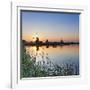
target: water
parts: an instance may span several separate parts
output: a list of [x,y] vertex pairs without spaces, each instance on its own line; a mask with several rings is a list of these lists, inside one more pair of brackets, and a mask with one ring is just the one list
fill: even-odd
[[35,57],[36,57],[36,64],[42,65],[46,65],[44,66],[49,67],[51,64],[51,66],[56,65],[62,66],[63,65],[69,64],[70,65],[71,64],[77,67],[77,71],[79,75],[79,46],[77,45],[68,45],[66,46],[59,46],[55,47],[49,46],[50,47],[43,46],[39,47],[33,46],[26,46],[26,52],[30,54],[30,56]]

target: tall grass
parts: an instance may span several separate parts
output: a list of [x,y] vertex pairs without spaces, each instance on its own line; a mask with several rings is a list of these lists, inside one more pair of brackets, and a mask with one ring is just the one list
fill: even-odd
[[[78,75],[79,74],[78,67],[77,65],[73,64],[65,63],[67,64],[59,65],[55,64],[52,62],[50,61],[52,60],[48,60],[47,64],[48,64],[50,65],[46,65],[44,60],[42,59],[43,60],[36,63],[36,56],[31,57],[29,53],[27,53],[25,48],[23,48],[22,58],[21,63],[21,78],[30,77],[40,77],[55,76],[61,76],[74,75]],[[49,59],[48,56],[47,59]],[[42,57],[43,59],[43,56]],[[42,63],[44,64],[41,64]]]

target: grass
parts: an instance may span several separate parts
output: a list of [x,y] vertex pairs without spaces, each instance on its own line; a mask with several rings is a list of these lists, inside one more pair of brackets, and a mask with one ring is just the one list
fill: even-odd
[[[47,63],[49,64],[47,68],[47,66],[45,66],[45,62],[44,61],[40,62],[36,63],[36,57],[34,56],[32,57],[28,54],[30,53],[26,53],[26,49],[24,48],[23,50],[21,64],[21,76],[20,74],[21,78],[32,77],[40,77],[55,76],[62,76],[75,75],[79,75],[78,69],[76,65],[72,64],[69,64],[67,63],[63,65],[60,65],[54,64],[50,61]],[[42,63],[43,62],[43,65],[42,65],[38,63]]]

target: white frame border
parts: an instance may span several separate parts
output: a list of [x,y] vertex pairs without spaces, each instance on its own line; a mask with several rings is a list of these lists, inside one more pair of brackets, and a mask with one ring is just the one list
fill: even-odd
[[[73,6],[69,6],[63,5],[62,7],[62,5],[57,7],[57,5],[53,4],[48,4],[48,8],[47,5],[44,5],[44,7],[42,7],[43,5],[40,6],[31,4],[29,3],[14,2],[12,3],[11,4],[11,31],[12,29],[11,36],[11,43],[12,47],[11,52],[12,53],[11,58],[11,74],[12,72],[11,79],[11,86],[12,88],[23,87],[38,87],[45,86],[43,87],[48,86],[63,85],[76,84],[74,85],[79,84],[83,84],[87,82],[87,62],[86,64],[85,59],[87,59],[87,54],[84,52],[87,52],[87,48],[84,48],[88,46],[84,43],[87,43],[87,32],[84,30],[87,30],[86,24],[87,18],[86,20],[87,14],[87,8],[85,7]],[[29,81],[28,79],[26,80],[20,80],[20,11],[21,9],[26,10],[32,10],[51,11],[66,12],[81,13],[80,16],[80,26],[79,31],[80,43],[80,64],[81,62],[80,69],[80,77],[79,75],[77,79],[76,77],[78,76],[72,76],[72,77],[67,76],[63,77],[61,76],[58,78],[55,77],[51,79],[47,77],[46,79],[42,79],[36,78],[33,80],[32,80],[33,78],[32,77]],[[57,81],[58,79],[58,83]]]

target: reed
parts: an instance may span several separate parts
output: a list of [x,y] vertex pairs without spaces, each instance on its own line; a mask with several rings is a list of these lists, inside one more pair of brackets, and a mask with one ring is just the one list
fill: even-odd
[[67,64],[59,65],[55,64],[52,62],[51,61],[49,57],[48,56],[46,57],[47,61],[46,63],[44,60],[45,53],[43,52],[42,51],[41,58],[42,56],[42,61],[40,61],[36,63],[36,56],[35,55],[31,56],[30,55],[28,52],[27,53],[24,47],[22,58],[21,65],[21,78],[30,77],[40,77],[55,76],[62,76],[75,75],[79,75],[79,73],[77,69],[77,65],[73,64],[65,63]]

